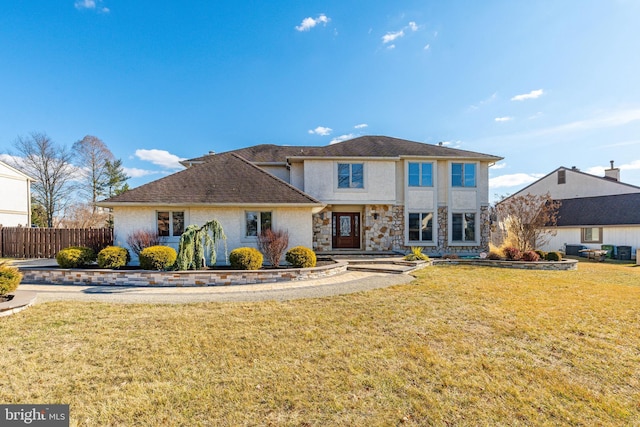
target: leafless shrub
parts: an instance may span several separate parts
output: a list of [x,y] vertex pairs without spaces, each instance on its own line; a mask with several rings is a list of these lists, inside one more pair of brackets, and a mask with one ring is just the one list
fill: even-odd
[[262,231],[258,237],[258,248],[273,267],[278,267],[281,259],[289,243],[289,235],[287,230],[277,230],[267,229]]
[[159,245],[163,244],[163,239],[158,234],[155,230],[147,229],[140,229],[142,230],[137,230],[129,234],[126,239],[127,244],[132,251],[138,256],[142,250],[148,247]]

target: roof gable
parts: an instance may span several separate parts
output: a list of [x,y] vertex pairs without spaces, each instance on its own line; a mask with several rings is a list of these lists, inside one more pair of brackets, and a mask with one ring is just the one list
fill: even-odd
[[100,206],[111,206],[121,204],[188,205],[243,204],[290,204],[319,205],[321,202],[256,166],[235,153],[229,153],[212,156],[205,163],[197,164],[168,176],[146,184],[100,202]]

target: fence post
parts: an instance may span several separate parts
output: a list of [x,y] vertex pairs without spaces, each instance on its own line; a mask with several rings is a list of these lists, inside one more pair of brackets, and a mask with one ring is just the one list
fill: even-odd
[[1,259],[4,255],[3,244],[3,227],[0,223],[0,257]]

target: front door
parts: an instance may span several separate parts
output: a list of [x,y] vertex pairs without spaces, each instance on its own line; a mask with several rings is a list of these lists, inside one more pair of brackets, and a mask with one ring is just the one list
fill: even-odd
[[332,235],[332,245],[334,249],[347,248],[356,249],[360,248],[360,236],[359,232],[360,222],[360,213],[353,213],[333,212]]

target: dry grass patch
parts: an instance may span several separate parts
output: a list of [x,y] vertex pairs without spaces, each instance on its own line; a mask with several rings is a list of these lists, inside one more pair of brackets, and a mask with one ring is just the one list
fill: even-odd
[[283,302],[180,305],[120,305],[76,303],[45,303],[0,321],[0,358],[3,368],[0,378],[0,401],[7,403],[70,403],[73,423],[80,425],[425,425],[522,425],[539,424],[612,425],[640,423],[640,268],[600,264],[582,264],[577,272],[543,272],[456,266],[424,269],[414,284],[341,297]]

